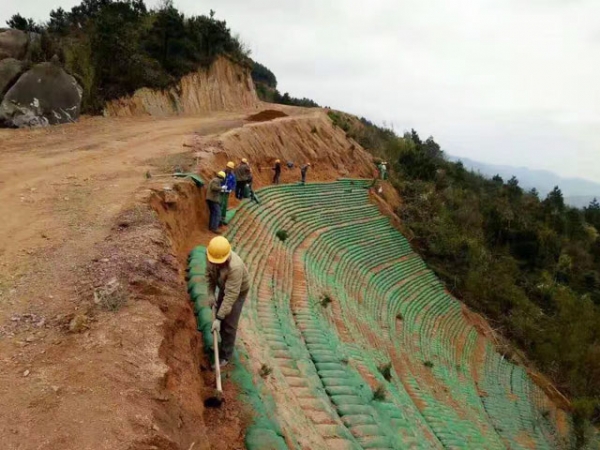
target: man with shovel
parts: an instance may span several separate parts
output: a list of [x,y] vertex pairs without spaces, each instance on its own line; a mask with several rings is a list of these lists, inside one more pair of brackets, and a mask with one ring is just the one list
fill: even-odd
[[[207,248],[206,278],[208,286],[208,296],[209,306],[215,311],[215,315],[211,330],[214,334],[215,331],[221,335],[221,342],[219,346],[220,361],[218,366],[223,367],[229,362],[233,353],[239,319],[250,287],[250,280],[247,268],[241,258],[232,250],[229,242],[225,237],[219,236],[212,239]],[[216,296],[216,287],[220,288],[218,298]]]

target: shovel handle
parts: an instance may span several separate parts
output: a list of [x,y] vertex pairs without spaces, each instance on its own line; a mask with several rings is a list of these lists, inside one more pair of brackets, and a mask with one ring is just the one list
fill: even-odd
[[[218,333],[215,329],[213,332],[213,343],[215,362],[216,386],[217,391],[222,392],[221,370],[220,367],[219,347],[218,338]],[[213,312],[213,322],[216,316],[216,311],[214,306],[212,310]]]

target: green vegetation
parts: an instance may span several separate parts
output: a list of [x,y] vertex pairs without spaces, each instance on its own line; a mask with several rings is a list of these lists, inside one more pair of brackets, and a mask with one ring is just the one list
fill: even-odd
[[266,364],[262,364],[260,369],[259,370],[259,375],[261,378],[265,378],[272,374],[272,368]]
[[252,77],[256,87],[257,94],[262,101],[287,105],[303,107],[320,107],[317,103],[307,98],[299,98],[291,97],[287,92],[282,95],[280,93],[277,89],[277,80],[275,76],[268,68],[257,62],[253,62],[252,71]]
[[386,381],[390,382],[392,377],[391,370],[391,363],[388,362],[388,363],[380,365],[378,368],[379,371]]
[[106,101],[131,93],[140,87],[165,88],[176,83],[182,76],[201,67],[208,67],[220,55],[225,55],[250,67],[249,51],[240,39],[232,34],[225,21],[217,20],[213,11],[207,16],[186,16],[175,8],[171,0],[165,0],[157,10],[148,10],[143,0],[84,0],[68,12],[61,8],[51,11],[48,23],[38,24],[17,14],[7,22],[9,26],[29,31],[36,31],[42,33],[42,50],[34,62],[49,60],[56,53],[67,70],[75,76],[84,89],[83,112],[96,113],[101,111]]
[[279,230],[276,232],[276,236],[280,241],[285,242],[289,236],[288,232],[285,230]]
[[386,390],[384,386],[379,384],[375,390],[373,390],[373,399],[376,401],[384,401],[386,398]]
[[428,361],[424,361],[424,363],[423,363],[425,367],[429,368],[433,368],[434,367],[434,363],[432,361],[426,360]]
[[542,200],[536,190],[524,191],[515,177],[506,181],[497,176],[490,180],[465,169],[462,164],[449,162],[437,142],[431,136],[423,141],[414,129],[400,137],[391,129],[377,126],[367,120],[332,112],[329,117],[339,126],[348,128],[348,134],[377,157],[388,161],[391,165],[390,181],[403,197],[402,206],[396,211],[413,243],[453,294],[477,311],[487,316],[493,326],[513,343],[523,353],[542,371],[549,375],[558,386],[574,398],[576,422],[600,421],[600,238],[600,202],[594,201],[583,211],[567,206],[558,186]]
[[329,304],[332,303],[332,299],[331,298],[328,294],[324,294],[321,298],[320,302],[321,306],[325,308],[328,307]]

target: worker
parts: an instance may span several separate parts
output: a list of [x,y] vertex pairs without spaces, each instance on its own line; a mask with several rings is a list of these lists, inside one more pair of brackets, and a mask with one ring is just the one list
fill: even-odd
[[[250,280],[247,268],[241,258],[231,248],[229,241],[225,237],[219,236],[210,240],[207,249],[206,281],[208,288],[208,305],[216,311],[211,330],[219,332],[221,336],[220,348],[220,367],[225,366],[232,357],[235,343],[238,324],[242,309],[250,287]],[[215,293],[217,286],[219,290],[218,299]]]
[[235,167],[234,163],[231,161],[229,161],[226,166],[225,170],[226,178],[222,184],[221,203],[220,205],[221,209],[221,214],[220,225],[227,225],[227,220],[226,215],[228,207],[228,202],[231,191],[235,191],[236,185],[236,178],[233,172]]
[[381,161],[377,166],[379,177],[379,179],[383,180],[387,179],[387,170],[386,163],[385,161]]
[[246,158],[243,158],[238,166],[235,170],[236,182],[236,198],[240,199],[244,198],[244,192],[247,184],[252,182],[252,173],[250,167]]
[[281,170],[281,163],[279,159],[277,159],[276,158],[274,167],[272,169],[274,172],[273,180],[273,184],[279,184],[280,180]]
[[206,196],[206,200],[209,211],[209,230],[217,234],[221,234],[218,230],[221,217],[221,202],[222,184],[226,177],[225,172],[219,171],[215,177],[210,182],[207,187]]
[[308,169],[311,165],[311,164],[312,163],[308,162],[302,166],[301,167],[301,180],[302,184],[305,184],[306,180],[306,176]]

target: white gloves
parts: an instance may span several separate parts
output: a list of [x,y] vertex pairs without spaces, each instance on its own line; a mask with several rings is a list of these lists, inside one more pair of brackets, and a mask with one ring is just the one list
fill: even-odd
[[221,324],[221,320],[219,319],[215,319],[213,322],[211,329],[211,332],[220,332]]

